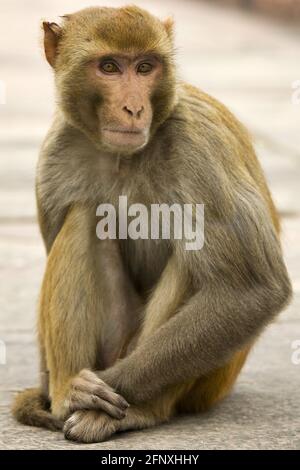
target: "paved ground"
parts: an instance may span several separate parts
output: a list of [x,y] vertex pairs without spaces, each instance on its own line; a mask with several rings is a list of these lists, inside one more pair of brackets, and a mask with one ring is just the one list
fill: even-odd
[[[226,448],[247,449],[300,449],[300,363],[300,354],[291,348],[293,342],[300,339],[299,311],[300,303],[300,213],[299,209],[300,187],[300,107],[291,104],[292,82],[300,78],[300,30],[238,11],[224,11],[220,6],[198,1],[166,1],[136,2],[163,16],[173,13],[178,22],[177,39],[181,76],[200,86],[226,103],[248,126],[255,136],[255,142],[278,206],[283,216],[283,239],[285,254],[293,282],[295,293],[294,302],[263,335],[254,350],[231,397],[212,412],[201,416],[184,417],[156,429],[120,435],[107,443],[88,446],[77,446],[65,441],[61,434],[23,427],[15,423],[9,413],[9,404],[14,393],[21,388],[35,384],[37,376],[37,358],[34,335],[36,300],[45,261],[45,256],[36,225],[33,180],[38,148],[49,123],[52,110],[52,76],[40,53],[38,25],[40,18],[55,20],[58,15],[68,13],[94,2],[58,0],[28,0],[22,4],[16,0],[1,0],[0,79],[7,89],[6,104],[0,104],[0,139],[0,340],[6,343],[7,365],[0,365],[0,449],[64,449],[78,448],[115,449],[222,449]],[[110,0],[109,5],[118,3]]]

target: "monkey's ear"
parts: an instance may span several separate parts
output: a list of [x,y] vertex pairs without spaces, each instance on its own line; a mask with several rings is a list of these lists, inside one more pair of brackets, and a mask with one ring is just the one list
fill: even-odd
[[61,37],[62,30],[60,26],[55,23],[43,22],[44,38],[44,49],[47,61],[53,68],[54,66],[57,53],[58,44]]
[[168,17],[167,19],[163,21],[163,24],[167,33],[167,34],[171,40],[173,40],[174,32],[174,19],[172,17]]

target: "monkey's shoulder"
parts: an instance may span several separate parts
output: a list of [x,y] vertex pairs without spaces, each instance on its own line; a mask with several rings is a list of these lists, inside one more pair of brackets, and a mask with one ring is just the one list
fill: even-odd
[[235,145],[239,142],[240,144],[251,145],[251,139],[249,133],[243,125],[226,106],[216,99],[198,88],[183,82],[178,88],[178,101],[170,120],[180,128],[179,124],[181,122],[182,132],[187,132],[197,143],[205,138],[207,144],[216,144],[216,140],[220,140],[222,144],[228,143]]
[[[69,206],[75,202],[83,202],[89,200],[93,194],[97,194],[101,185],[101,168],[99,168],[99,161],[96,150],[82,134],[80,131],[71,127],[59,117],[56,117],[43,142],[40,152],[36,175],[37,198],[39,204],[44,206],[47,212],[54,212]],[[100,175],[97,179],[95,175]]]
[[190,197],[200,199],[205,203],[212,206],[224,205],[224,201],[233,200],[235,205],[239,199],[254,199],[263,196],[268,205],[272,205],[270,196],[262,169],[257,158],[248,132],[238,120],[222,103],[200,90],[190,85],[180,84],[178,95],[178,102],[170,118],[166,121],[165,126],[161,134],[165,141],[165,151],[173,168],[170,173],[178,175],[179,186],[189,188]]
[[170,155],[181,157],[182,165],[203,169],[203,176],[209,177],[211,172],[218,180],[218,174],[222,179],[225,175],[230,179],[240,173],[262,177],[262,171],[254,151],[249,133],[242,124],[222,103],[194,86],[183,83],[178,88],[178,102],[169,118],[164,125],[163,133]]
[[77,148],[78,153],[83,153],[89,151],[89,147],[88,142],[81,132],[68,124],[61,114],[56,114],[42,144],[40,151],[40,160],[45,159],[59,159],[61,154],[68,158],[68,150],[76,151]]

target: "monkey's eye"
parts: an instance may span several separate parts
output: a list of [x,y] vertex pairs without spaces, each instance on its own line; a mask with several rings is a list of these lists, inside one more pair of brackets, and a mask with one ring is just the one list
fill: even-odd
[[118,73],[120,71],[117,65],[113,62],[106,62],[102,64],[100,64],[100,69],[104,72],[108,74]]
[[139,64],[137,68],[137,72],[143,74],[147,74],[151,72],[153,68],[153,65],[150,63],[145,62],[140,64]]

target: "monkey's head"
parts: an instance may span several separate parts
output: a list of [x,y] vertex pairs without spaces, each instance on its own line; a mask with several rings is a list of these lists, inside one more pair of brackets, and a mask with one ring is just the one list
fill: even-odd
[[172,21],[169,19],[163,22],[138,7],[131,6],[120,8],[89,8],[74,14],[64,16],[62,25],[43,22],[45,55],[55,73],[58,101],[68,122],[82,131],[91,139],[98,148],[104,148],[114,153],[131,154],[144,147],[160,125],[168,118],[174,106],[175,100],[175,74],[173,60]]

